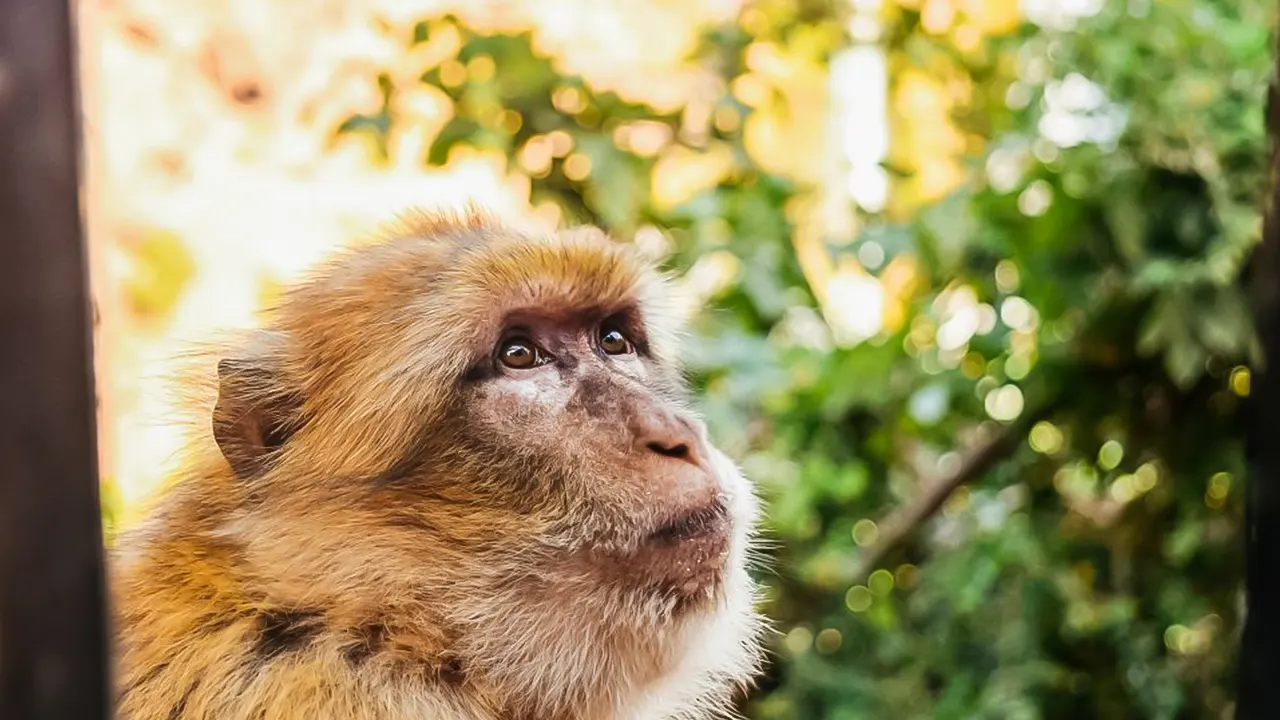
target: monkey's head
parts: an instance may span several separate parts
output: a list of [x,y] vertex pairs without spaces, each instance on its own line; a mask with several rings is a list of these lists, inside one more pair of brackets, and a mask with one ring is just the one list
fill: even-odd
[[702,421],[689,409],[678,360],[678,342],[662,277],[629,248],[589,228],[535,238],[475,216],[459,223],[418,216],[385,242],[350,251],[289,292],[264,329],[219,363],[218,398],[213,417],[214,438],[244,496],[227,531],[244,536],[250,563],[304,584],[312,596],[397,602],[435,618],[445,634],[455,634],[472,668],[500,675],[514,652],[531,661],[539,651],[579,652],[585,665],[595,650],[565,646],[629,643],[648,649],[635,661],[606,660],[639,678],[659,665],[686,663],[699,642],[724,643],[710,651],[733,657],[722,672],[739,675],[754,660],[752,600],[745,556],[758,509],[751,489],[732,463],[710,443]]

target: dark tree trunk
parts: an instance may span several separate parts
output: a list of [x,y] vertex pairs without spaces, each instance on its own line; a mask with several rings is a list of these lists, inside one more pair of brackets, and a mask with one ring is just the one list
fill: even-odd
[[[1274,76],[1265,112],[1270,156],[1270,177],[1262,243],[1252,259],[1250,270],[1256,326],[1263,354],[1263,365],[1257,369],[1245,419],[1248,472],[1245,524],[1246,552],[1246,592],[1247,612],[1240,653],[1238,705],[1236,717],[1242,720],[1280,718],[1280,587],[1276,573],[1280,568],[1280,230],[1279,203],[1280,181],[1280,89]],[[1280,49],[1275,60],[1280,68]]]
[[79,131],[73,37],[68,0],[0,0],[0,473],[0,718],[7,720],[93,719],[109,717],[107,630],[105,607],[87,271],[78,197]]

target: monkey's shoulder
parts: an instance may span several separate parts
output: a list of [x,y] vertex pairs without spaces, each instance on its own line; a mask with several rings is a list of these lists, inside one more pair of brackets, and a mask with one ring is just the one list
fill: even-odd
[[182,622],[182,613],[138,613],[121,624],[123,632],[118,675],[119,716],[125,720],[161,718],[277,719],[348,718],[355,720],[389,720],[403,718],[437,718],[441,720],[497,720],[498,715],[467,699],[462,668],[445,662],[426,663],[386,628],[375,623],[351,627],[333,627],[319,609],[268,607],[200,611],[194,606]]

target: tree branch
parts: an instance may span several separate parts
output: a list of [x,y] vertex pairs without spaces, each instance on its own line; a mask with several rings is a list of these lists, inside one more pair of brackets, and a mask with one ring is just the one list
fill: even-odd
[[856,582],[863,582],[889,552],[900,544],[921,525],[936,513],[956,489],[979,478],[1009,456],[1014,451],[1033,425],[1050,414],[1057,403],[1047,403],[1032,412],[1023,414],[1018,421],[1002,430],[996,437],[972,451],[954,472],[930,482],[924,493],[914,502],[894,512],[878,523],[881,529],[879,542],[864,551],[854,576]]
[[0,0],[0,229],[0,267],[5,275],[0,283],[0,398],[0,585],[0,718],[105,720],[111,717],[110,626],[107,610],[98,477],[91,316],[79,191],[81,135],[76,79],[77,56],[70,3],[35,0]]
[[[1251,258],[1248,281],[1251,287],[1255,328],[1263,356],[1242,414],[1247,468],[1244,523],[1245,587],[1246,610],[1238,657],[1238,691],[1236,717],[1242,720],[1280,716],[1280,695],[1272,685],[1280,669],[1280,624],[1276,620],[1280,586],[1274,568],[1280,552],[1280,448],[1275,441],[1274,429],[1280,418],[1280,371],[1276,370],[1280,352],[1280,222],[1280,74],[1272,74],[1265,112],[1268,147],[1268,185],[1263,204],[1264,218],[1263,238]],[[1280,73],[1280,46],[1273,46],[1275,72]]]

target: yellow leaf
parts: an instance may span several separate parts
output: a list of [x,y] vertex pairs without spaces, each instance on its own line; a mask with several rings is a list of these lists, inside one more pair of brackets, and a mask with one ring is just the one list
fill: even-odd
[[121,284],[126,303],[132,312],[146,323],[162,323],[168,318],[196,270],[194,259],[179,237],[164,231],[153,230],[137,235],[126,235],[121,242],[130,262],[131,271]]

